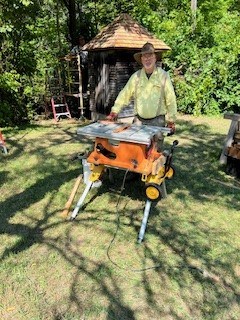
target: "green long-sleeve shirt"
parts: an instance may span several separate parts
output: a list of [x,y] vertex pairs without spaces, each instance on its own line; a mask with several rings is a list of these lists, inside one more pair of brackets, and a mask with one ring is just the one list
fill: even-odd
[[166,115],[168,121],[174,122],[176,119],[177,109],[176,98],[173,86],[171,80],[169,76],[164,70],[160,68],[156,68],[153,72],[149,79],[146,75],[144,68],[136,72],[132,75],[125,86],[121,91],[115,101],[114,105],[111,110],[113,112],[119,113],[123,107],[130,103],[131,98],[134,98],[134,110],[136,114],[145,119],[150,119],[155,117],[159,115]]

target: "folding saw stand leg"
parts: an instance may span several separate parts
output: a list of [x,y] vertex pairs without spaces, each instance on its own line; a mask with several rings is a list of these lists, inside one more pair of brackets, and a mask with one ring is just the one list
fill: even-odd
[[[140,231],[138,237],[138,243],[141,243],[144,237],[147,225],[149,215],[151,207],[152,201],[149,200],[149,198],[146,202],[144,212],[141,226]],[[162,196],[162,198],[166,198],[167,196],[167,192],[165,182],[165,180],[164,179],[160,187],[161,192]]]
[[138,243],[141,243],[144,237],[145,232],[147,224],[148,218],[150,211],[152,202],[149,200],[147,200],[146,203],[143,217],[141,226],[138,238]]
[[78,213],[82,206],[85,199],[93,184],[93,182],[91,181],[89,181],[86,186],[84,191],[77,204],[71,215],[70,220],[74,220],[76,217]]

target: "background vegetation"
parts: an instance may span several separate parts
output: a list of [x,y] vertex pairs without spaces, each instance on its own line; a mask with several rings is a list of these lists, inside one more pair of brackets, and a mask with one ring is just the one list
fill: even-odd
[[[145,203],[144,187],[139,181],[127,182],[119,200],[123,174],[119,171],[114,172],[115,184],[110,184],[107,178],[99,189],[92,189],[84,203],[84,208],[72,223],[61,214],[78,176],[82,172],[80,160],[72,161],[73,155],[86,149],[89,143],[77,139],[76,132],[79,122],[67,120],[54,125],[49,121],[15,129],[5,129],[9,154],[1,155],[0,186],[0,238],[0,318],[6,320],[171,320],[239,320],[240,308],[240,240],[239,236],[240,220],[240,182],[227,175],[218,161],[230,122],[221,118],[182,116],[177,121],[177,136],[165,137],[166,150],[176,137],[180,142],[174,154],[175,177],[167,182],[168,197],[152,207],[144,240],[139,246],[137,240]],[[71,209],[75,206],[84,189],[85,184],[81,183]]]
[[82,32],[88,41],[104,26],[109,23],[120,13],[127,12],[150,31],[170,45],[173,50],[165,60],[166,68],[171,72],[178,98],[179,111],[190,114],[210,114],[214,115],[229,111],[238,112],[240,104],[240,83],[239,79],[240,71],[240,19],[239,15],[240,5],[238,0],[221,0],[217,2],[213,0],[197,0],[197,11],[191,11],[191,0],[154,1],[132,0],[131,2],[124,0],[96,0],[92,1],[78,0],[0,0],[0,116],[0,126],[6,126],[29,120],[44,104],[45,84],[45,73],[48,66],[54,66],[57,62],[57,58],[67,53],[72,46],[76,44],[77,35]]

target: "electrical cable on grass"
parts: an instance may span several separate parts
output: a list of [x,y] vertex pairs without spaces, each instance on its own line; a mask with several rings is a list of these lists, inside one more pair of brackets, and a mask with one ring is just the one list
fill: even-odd
[[[120,190],[120,193],[117,201],[116,208],[117,220],[117,224],[115,232],[112,239],[111,240],[107,249],[107,256],[110,262],[119,269],[134,272],[143,272],[145,271],[157,269],[162,267],[162,265],[154,265],[149,267],[137,269],[131,269],[123,267],[119,265],[112,259],[110,255],[110,251],[111,247],[114,242],[118,232],[120,225],[120,212],[118,207],[122,196],[122,193],[124,189],[126,178],[129,171],[130,170],[126,170]],[[193,270],[203,275],[204,278],[209,278],[215,282],[219,282],[217,281],[216,280],[216,276],[211,274],[207,271],[206,270],[196,266],[186,265],[182,264],[184,265],[178,265],[170,269],[181,269],[185,268],[191,270]]]
[[126,268],[119,266],[115,261],[114,262],[110,256],[110,249],[117,235],[120,225],[120,212],[118,207],[119,205],[120,200],[122,196],[122,192],[123,192],[127,175],[129,171],[130,170],[126,170],[120,190],[120,194],[119,195],[116,206],[117,222],[117,226],[114,234],[112,239],[111,240],[107,249],[107,256],[111,263],[120,269],[128,271],[137,272],[142,272],[148,270],[159,268],[161,267],[161,265],[157,265],[150,267],[138,269],[132,269]]

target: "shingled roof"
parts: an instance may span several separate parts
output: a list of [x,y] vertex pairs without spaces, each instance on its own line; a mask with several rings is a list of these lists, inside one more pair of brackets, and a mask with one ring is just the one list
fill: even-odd
[[155,49],[162,50],[168,50],[172,49],[162,41],[158,39],[154,36],[146,29],[134,20],[127,14],[121,14],[111,23],[105,27],[90,41],[84,45],[83,50],[92,51],[98,50],[121,49],[140,49],[146,42],[150,42],[154,45]]

